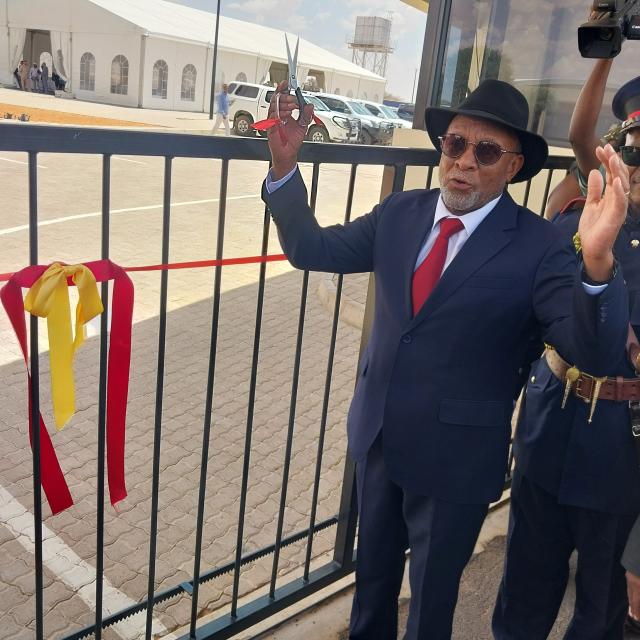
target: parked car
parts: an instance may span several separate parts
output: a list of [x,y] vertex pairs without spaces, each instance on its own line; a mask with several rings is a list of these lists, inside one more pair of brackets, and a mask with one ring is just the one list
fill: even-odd
[[[234,133],[240,136],[255,136],[257,132],[250,126],[260,120],[267,118],[270,101],[275,89],[269,86],[240,82],[229,83],[229,119],[232,124]],[[340,113],[334,113],[320,101],[314,102],[314,111],[322,124],[315,123],[308,129],[307,140],[318,142],[357,142],[360,135],[360,124],[358,118],[349,118]]]
[[372,115],[385,119],[393,123],[396,128],[412,128],[412,123],[399,117],[397,113],[392,108],[382,104],[373,102],[366,100],[359,100]]
[[361,123],[361,130],[360,141],[365,144],[390,144],[394,128],[393,124],[386,119],[382,119],[369,113],[362,104],[353,99],[338,95],[320,93],[314,94],[331,109],[347,116],[356,117],[360,119]]
[[[358,142],[361,134],[361,122],[359,118],[353,117],[348,117],[341,113],[333,111],[320,99],[314,94],[303,92],[303,95],[306,100],[314,105],[314,114],[322,121],[325,126],[321,127],[316,123],[310,127],[307,135],[307,139],[314,142],[342,141],[347,142]],[[329,132],[332,127],[331,125],[337,125],[341,131],[336,132],[333,140]],[[346,130],[347,134],[347,138],[340,138],[345,132],[341,130]]]
[[399,117],[410,122],[413,122],[414,116],[415,104],[400,104],[397,110],[397,113]]

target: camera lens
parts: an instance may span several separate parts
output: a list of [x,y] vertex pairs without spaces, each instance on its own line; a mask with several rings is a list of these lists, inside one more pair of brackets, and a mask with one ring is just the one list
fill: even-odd
[[614,34],[614,30],[612,29],[607,28],[603,28],[599,30],[598,35],[600,40],[605,41],[609,41],[613,39]]

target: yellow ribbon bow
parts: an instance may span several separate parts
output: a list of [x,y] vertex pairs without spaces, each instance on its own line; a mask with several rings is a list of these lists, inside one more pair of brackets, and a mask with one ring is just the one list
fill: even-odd
[[[94,274],[83,264],[63,266],[59,263],[53,263],[32,286],[26,295],[24,305],[26,311],[34,315],[47,319],[50,355],[52,400],[57,430],[61,430],[75,412],[75,396],[73,366],[74,355],[85,339],[85,323],[103,312],[103,306],[98,291]],[[67,282],[67,277],[71,277],[79,292],[79,301],[76,307],[76,317],[75,338],[72,335],[69,296]]]

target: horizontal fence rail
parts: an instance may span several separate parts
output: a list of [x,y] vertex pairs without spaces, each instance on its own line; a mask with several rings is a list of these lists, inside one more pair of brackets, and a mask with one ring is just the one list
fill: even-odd
[[[215,427],[214,402],[216,395],[222,267],[219,263],[213,270],[207,383],[200,455],[197,514],[192,526],[194,539],[192,579],[158,591],[156,587],[158,516],[165,399],[165,357],[167,345],[167,305],[169,274],[165,269],[161,273],[153,429],[153,467],[151,471],[151,513],[149,525],[147,598],[116,612],[105,612],[103,604],[104,561],[105,437],[108,338],[107,313],[102,313],[99,352],[99,401],[96,514],[96,602],[94,623],[81,629],[67,630],[66,640],[78,640],[92,636],[102,638],[102,630],[141,612],[146,612],[145,639],[152,638],[154,606],[187,593],[191,600],[191,616],[182,622],[189,630],[181,638],[221,639],[230,637],[353,572],[357,515],[353,463],[348,458],[344,464],[339,510],[334,516],[319,520],[317,510],[330,398],[332,391],[344,277],[338,276],[326,364],[322,402],[315,462],[309,473],[312,495],[307,527],[285,536],[284,529],[292,449],[296,425],[302,347],[305,334],[309,273],[304,273],[301,286],[291,388],[275,539],[267,546],[244,548],[247,487],[251,466],[252,441],[265,299],[266,263],[262,261],[259,271],[253,330],[253,344],[244,440],[241,490],[238,511],[235,556],[217,567],[202,567],[204,511],[212,487],[206,487]],[[28,153],[29,242],[28,251],[30,265],[38,264],[39,249],[38,204],[38,154],[85,154],[102,156],[101,259],[110,259],[111,163],[113,155],[150,156],[164,159],[162,195],[162,240],[159,252],[162,264],[169,264],[171,241],[171,205],[173,162],[180,157],[221,160],[221,171],[215,252],[217,261],[225,257],[226,204],[230,162],[271,160],[266,140],[136,131],[2,124],[0,130],[0,150]],[[360,166],[384,166],[390,192],[403,190],[410,168],[422,168],[426,176],[423,186],[431,188],[439,157],[435,150],[304,143],[299,162],[311,164],[310,207],[315,210],[320,170],[325,165],[347,165],[350,174],[342,222],[350,222],[358,172]],[[35,541],[35,631],[37,640],[48,638],[43,600],[43,544],[40,464],[42,443],[36,427],[33,440],[33,478]],[[230,610],[209,622],[199,621],[199,586],[228,573],[234,574]],[[241,603],[238,589],[244,567],[268,555],[273,559],[265,594]],[[38,335],[38,318],[30,316],[31,417],[37,426],[40,406]],[[306,541],[301,577],[279,585],[280,554],[283,548]],[[335,526],[332,561],[312,569],[314,535]],[[546,164],[547,174],[536,179],[543,188],[542,209],[552,186],[555,173],[566,174],[571,158],[551,157]],[[269,255],[270,216],[265,207],[262,224],[261,256]],[[102,297],[106,311],[109,300],[109,287],[103,282]],[[531,199],[532,181],[524,187],[523,203]],[[360,349],[365,345],[370,325],[366,319]],[[368,295],[366,318],[370,316],[372,295]]]

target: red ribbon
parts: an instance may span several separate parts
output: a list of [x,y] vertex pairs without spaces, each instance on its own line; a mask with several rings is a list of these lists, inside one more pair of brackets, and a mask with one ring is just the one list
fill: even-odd
[[[112,301],[112,315],[108,359],[106,443],[107,447],[107,467],[110,499],[113,506],[127,496],[124,477],[125,430],[131,347],[131,333],[134,293],[132,281],[122,268],[108,260],[85,263],[93,273],[97,282],[114,281]],[[27,369],[29,392],[29,436],[32,447],[31,376],[29,370],[25,315],[21,287],[30,288],[48,267],[39,265],[28,267],[11,275],[0,292],[0,300],[8,315],[19,342]],[[41,448],[41,483],[53,513],[59,513],[74,504],[43,419],[40,414],[39,421]],[[70,277],[67,285],[73,286]]]
[[[273,262],[286,260],[288,258],[283,254],[273,254],[275,255],[252,256],[248,257],[205,260],[140,266],[128,267],[121,267],[126,272],[135,272],[165,270],[171,270],[193,268],[199,268],[217,266],[227,266],[245,264],[252,264]],[[0,282],[7,281],[14,275],[13,271],[8,273],[0,274]]]

